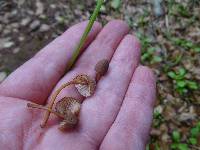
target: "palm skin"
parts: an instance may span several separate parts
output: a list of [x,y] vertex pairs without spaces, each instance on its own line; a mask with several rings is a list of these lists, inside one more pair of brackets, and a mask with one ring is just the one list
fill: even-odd
[[[72,70],[65,74],[65,68],[88,22],[84,22],[73,26],[43,49],[31,59],[10,75],[4,82],[0,84],[0,149],[9,150],[29,150],[33,149],[40,150],[65,150],[92,150],[96,149],[105,150],[140,150],[145,149],[145,145],[147,141],[152,118],[152,112],[155,96],[155,78],[151,70],[146,67],[139,65],[140,55],[140,45],[138,40],[132,35],[128,35],[128,26],[122,21],[117,20],[109,22],[103,29],[96,21],[88,38],[82,54]],[[84,100],[81,107],[79,124],[74,130],[66,132],[62,132],[57,129],[59,121],[55,116],[51,115],[46,127],[41,130],[40,125],[43,115],[43,110],[29,109],[26,106],[27,102],[34,102],[40,104],[46,104],[50,98],[52,93],[59,87],[79,74],[85,74],[95,77],[94,67],[97,62],[105,58],[110,60],[110,65],[108,73],[98,83],[95,94],[91,97],[86,99],[82,98],[73,87],[68,88],[62,91],[58,97],[58,100],[65,96],[69,96]]]

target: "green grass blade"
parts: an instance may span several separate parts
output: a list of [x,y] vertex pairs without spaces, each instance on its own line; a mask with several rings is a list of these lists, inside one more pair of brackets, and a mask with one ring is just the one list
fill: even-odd
[[69,62],[67,67],[67,71],[73,66],[79,55],[82,47],[83,47],[84,44],[90,31],[91,30],[94,23],[99,13],[99,12],[104,0],[98,0],[97,3],[97,4],[93,13],[91,17],[90,18],[89,22],[82,36],[80,41],[73,54],[72,55],[72,56]]

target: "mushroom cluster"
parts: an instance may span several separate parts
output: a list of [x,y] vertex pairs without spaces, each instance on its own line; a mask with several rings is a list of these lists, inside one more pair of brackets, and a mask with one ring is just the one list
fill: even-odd
[[96,74],[95,79],[87,75],[81,74],[83,75],[78,75],[71,81],[64,84],[54,92],[50,101],[47,107],[34,103],[28,103],[27,106],[32,108],[36,108],[46,110],[44,117],[43,121],[42,119],[41,127],[45,127],[50,115],[50,113],[52,113],[59,117],[63,119],[60,123],[58,128],[63,131],[70,128],[74,128],[78,123],[79,119],[79,115],[81,107],[81,105],[80,101],[72,97],[64,97],[56,103],[55,108],[54,110],[53,108],[56,98],[63,89],[70,85],[74,85],[74,86],[80,94],[81,95],[85,97],[89,97],[93,95],[95,91],[95,88],[97,83],[103,75],[105,75],[107,71],[109,66],[109,62],[107,59],[103,59],[98,62],[95,67]]

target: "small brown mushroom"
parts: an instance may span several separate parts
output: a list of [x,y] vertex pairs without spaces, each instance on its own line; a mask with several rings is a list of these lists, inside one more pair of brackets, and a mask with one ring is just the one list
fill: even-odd
[[70,128],[74,128],[78,123],[78,116],[80,111],[81,105],[79,101],[73,98],[69,97],[65,97],[56,103],[55,111],[41,105],[40,105],[33,103],[28,103],[27,106],[29,107],[41,109],[48,110],[50,112],[63,119],[64,120],[60,123],[59,128],[60,130],[64,130]]
[[103,59],[101,60],[97,63],[95,67],[96,75],[96,81],[98,82],[102,76],[103,76],[107,73],[109,66],[109,61],[107,59]]
[[59,101],[57,102],[55,108],[57,113],[58,112],[60,114],[64,115],[68,113],[69,111],[73,114],[77,116],[78,115],[80,111],[81,105],[79,101],[71,97],[65,97],[63,98]]
[[88,97],[94,94],[96,86],[96,84],[95,80],[90,77],[86,75],[79,75],[73,80],[77,81],[76,80],[84,81],[82,82],[87,84],[75,84],[75,86],[78,91],[82,96],[87,97]]
[[79,101],[71,97],[65,97],[63,98],[55,104],[57,105],[55,107],[57,113],[62,114],[64,117],[64,119],[60,124],[58,128],[58,129],[63,130],[73,128],[78,124],[78,117],[81,107],[81,105]]
[[61,122],[60,123],[58,129],[62,131],[69,129],[72,129],[77,126],[78,122],[78,117],[74,114],[69,111],[68,111],[66,112],[65,113],[65,117],[63,121]]
[[[74,85],[79,84],[84,85],[88,85],[89,83],[87,79],[87,78],[84,77],[88,75],[79,75],[71,81],[68,82],[64,84],[55,91],[52,96],[51,100],[48,105],[48,109],[52,109],[57,96],[58,96],[59,93],[65,88],[70,85]],[[44,115],[44,117],[42,121],[40,126],[43,128],[43,126],[44,128],[48,120],[50,115],[50,111],[47,110]]]
[[47,107],[33,103],[28,103],[27,106],[29,107],[41,109],[46,110],[44,117],[43,121],[42,119],[41,127],[45,127],[46,124],[50,115],[51,112],[64,120],[60,123],[59,128],[61,130],[63,130],[67,128],[72,128],[76,126],[78,122],[78,116],[80,111],[81,105],[79,101],[71,97],[65,97],[56,103],[55,110],[55,112],[53,109],[54,103],[59,93],[65,88],[70,85],[74,85],[77,89],[80,94],[85,97],[88,97],[94,94],[96,86],[96,82],[100,81],[101,76],[105,75],[108,69],[109,65],[109,61],[105,59],[103,59],[97,63],[95,67],[96,75],[95,80],[89,76],[87,75],[80,75],[76,76],[73,80],[64,84],[55,91],[52,96],[51,100],[47,106]]

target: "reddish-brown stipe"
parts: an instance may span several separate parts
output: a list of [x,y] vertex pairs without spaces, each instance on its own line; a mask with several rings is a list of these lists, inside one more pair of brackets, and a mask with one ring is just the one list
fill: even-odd
[[65,97],[56,103],[55,111],[45,107],[44,106],[33,103],[28,103],[27,106],[29,107],[41,109],[46,110],[50,112],[63,119],[64,120],[60,123],[59,128],[61,130],[69,129],[70,128],[74,128],[78,123],[78,116],[80,111],[81,105],[79,101],[73,98],[69,97]]
[[[91,78],[86,75],[79,75],[73,79],[73,81],[63,84],[59,89],[55,91],[55,92],[52,96],[52,98],[48,106],[48,109],[52,109],[53,106],[56,99],[56,98],[61,91],[63,89],[70,85],[74,84],[75,85],[89,85],[87,86],[91,87],[93,86],[89,84],[91,84],[91,80],[87,80]],[[42,121],[41,126],[42,128],[45,127],[46,124],[49,118],[50,114],[51,113],[47,110],[44,115],[44,119]],[[94,93],[94,91],[91,92]],[[93,88],[88,88],[91,89]]]

